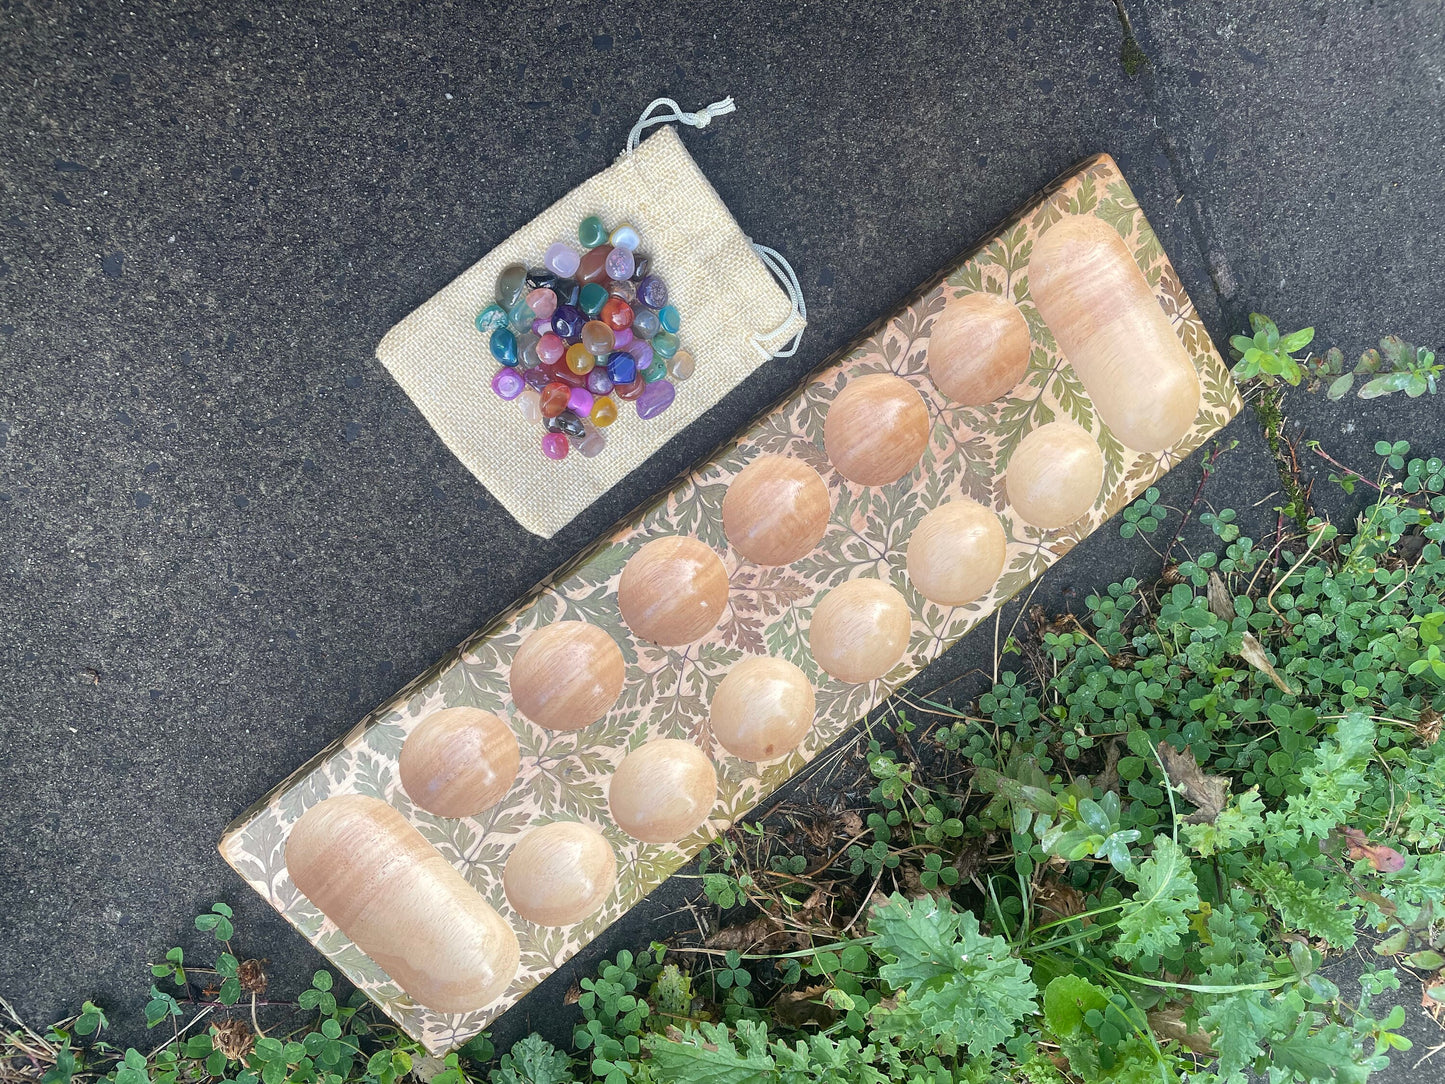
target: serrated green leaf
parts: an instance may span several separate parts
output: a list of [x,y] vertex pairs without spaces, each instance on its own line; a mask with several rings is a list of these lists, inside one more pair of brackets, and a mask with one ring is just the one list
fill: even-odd
[[646,1037],[645,1044],[651,1056],[649,1064],[653,1079],[660,1084],[768,1084],[775,1080],[773,1059],[767,1052],[767,1035],[763,1024],[740,1020],[735,1033],[730,1033],[725,1025],[702,1022],[679,1033],[676,1038],[653,1034]]
[[575,1079],[570,1069],[569,1059],[544,1038],[534,1033],[518,1041],[501,1060],[498,1069],[492,1073],[492,1084],[571,1084]]
[[886,905],[876,909],[868,920],[876,954],[889,962],[879,968],[879,977],[900,994],[900,1002],[918,1014],[922,1038],[931,1046],[934,1037],[947,1030],[975,1056],[983,1056],[1015,1035],[1020,1021],[1034,1010],[1037,992],[1025,963],[1015,957],[1004,938],[983,935],[972,912],[957,912],[948,901],[929,898],[910,901],[895,892]]
[[1359,909],[1352,905],[1353,897],[1348,888],[1336,882],[1321,888],[1302,882],[1288,865],[1273,863],[1249,871],[1247,878],[1277,911],[1286,926],[1325,940],[1334,947],[1344,948],[1353,945],[1356,938],[1355,928]]
[[1234,795],[1212,823],[1185,824],[1181,829],[1181,834],[1188,845],[1203,857],[1210,857],[1221,852],[1243,848],[1263,835],[1265,830],[1264,807],[1256,786],[1243,793]]
[[1385,1058],[1366,1058],[1358,1039],[1350,1030],[1334,1023],[1327,1023],[1312,1030],[1313,1014],[1306,1014],[1290,1032],[1272,1038],[1269,1044],[1272,1064],[1296,1073],[1298,1079],[1309,1081],[1328,1081],[1332,1084],[1365,1084],[1373,1068],[1383,1068]]
[[1136,894],[1122,904],[1118,920],[1119,935],[1114,950],[1123,958],[1132,960],[1144,955],[1156,955],[1179,945],[1188,928],[1187,913],[1198,909],[1199,899],[1195,877],[1187,855],[1170,837],[1160,836],[1155,839],[1150,858],[1125,871],[1125,876],[1137,886]]

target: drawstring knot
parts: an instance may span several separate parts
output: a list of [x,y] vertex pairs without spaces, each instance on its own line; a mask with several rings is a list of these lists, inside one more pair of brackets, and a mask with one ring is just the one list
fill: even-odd
[[[703,109],[692,113],[684,112],[674,99],[664,97],[656,99],[648,105],[632,129],[627,142],[625,153],[629,154],[635,150],[643,132],[653,125],[676,122],[700,129],[706,128],[715,117],[732,113],[737,107],[730,96],[722,100],[710,104]],[[653,115],[653,111],[665,106],[670,112]]]

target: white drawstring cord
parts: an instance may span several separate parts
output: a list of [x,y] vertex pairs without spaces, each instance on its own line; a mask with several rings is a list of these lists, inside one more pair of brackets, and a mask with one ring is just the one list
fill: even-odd
[[[803,329],[799,329],[785,350],[769,351],[766,343],[784,330],[796,319],[806,322],[807,310],[801,286],[794,271],[786,259],[774,249],[754,243],[749,239],[753,249],[771,273],[787,291],[792,308],[788,318],[771,332],[754,335],[752,341],[774,357],[788,357],[794,355],[800,346]],[[644,131],[653,125],[676,122],[700,129],[706,128],[713,118],[735,112],[734,99],[730,96],[693,113],[683,112],[675,100],[665,97],[656,99],[647,106],[630,132],[623,156],[635,151]],[[666,107],[670,112],[652,115],[659,107]]]
[[[659,98],[650,103],[632,129],[627,142],[625,153],[629,154],[635,150],[644,130],[656,124],[677,122],[701,129],[706,128],[713,118],[734,112],[736,107],[730,96],[694,113],[682,112],[677,102],[670,98]],[[669,107],[672,113],[653,116],[651,112],[661,106]]]
[[[774,249],[750,241],[753,249],[774,276],[787,291],[792,307],[789,317],[777,328],[770,332],[753,336],[753,341],[765,350],[764,340],[770,339],[780,333],[795,319],[801,319],[806,322],[807,315],[806,304],[798,278],[788,261]],[[800,345],[804,329],[800,328],[787,348],[770,352],[773,357],[790,357],[796,353]]]

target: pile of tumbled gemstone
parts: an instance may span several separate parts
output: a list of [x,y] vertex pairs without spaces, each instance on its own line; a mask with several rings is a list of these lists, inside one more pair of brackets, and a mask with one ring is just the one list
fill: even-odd
[[655,418],[674,402],[677,383],[693,375],[694,357],[679,346],[680,313],[668,300],[667,284],[649,271],[649,258],[636,252],[642,238],[634,227],[624,224],[608,233],[598,216],[588,216],[579,224],[578,235],[582,251],[568,241],[557,241],[546,250],[543,270],[512,264],[502,270],[497,280],[496,301],[476,316],[476,328],[489,337],[490,354],[501,364],[491,386],[501,399],[518,401],[525,419],[543,423],[542,452],[551,459],[564,459],[573,443],[583,456],[596,456],[607,444],[603,431],[618,419],[619,399],[634,402],[639,419]]

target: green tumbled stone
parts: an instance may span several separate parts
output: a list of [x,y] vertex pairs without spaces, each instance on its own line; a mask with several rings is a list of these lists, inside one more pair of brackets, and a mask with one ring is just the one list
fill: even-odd
[[578,228],[578,237],[581,244],[587,248],[594,248],[606,242],[609,235],[600,218],[596,214],[583,219]]
[[524,295],[517,300],[508,312],[508,324],[516,334],[521,334],[531,330],[531,325],[536,318],[536,314],[531,307]]
[[508,325],[508,314],[500,305],[492,304],[483,309],[476,317],[476,326],[478,330],[487,335],[498,328]]
[[607,289],[599,283],[589,283],[581,288],[578,300],[578,306],[586,315],[594,317],[599,314],[606,303],[609,295]]
[[519,263],[506,266],[499,274],[496,287],[496,299],[498,304],[504,308],[509,309],[526,293],[526,282],[527,268]]
[[679,348],[679,341],[676,335],[666,331],[657,333],[651,341],[654,352],[665,359],[673,356]]
[[653,362],[643,371],[642,376],[646,383],[651,383],[657,380],[665,378],[669,375],[667,361],[661,357],[655,357]]

